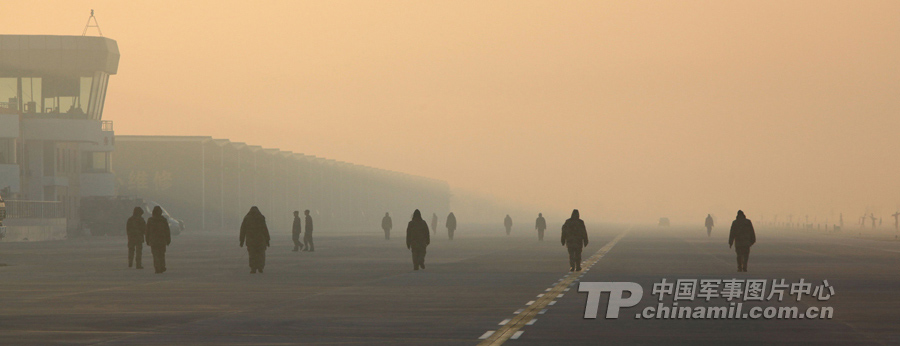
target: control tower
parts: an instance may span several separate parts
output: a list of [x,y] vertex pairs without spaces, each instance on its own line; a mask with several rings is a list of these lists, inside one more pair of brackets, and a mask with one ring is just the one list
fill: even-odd
[[103,37],[35,35],[0,35],[0,195],[10,204],[20,204],[19,209],[37,208],[23,203],[39,203],[42,208],[54,202],[54,209],[61,210],[70,227],[77,223],[80,198],[88,196],[115,196],[115,178],[111,171],[110,159],[114,144],[113,122],[103,120],[104,104],[109,77],[117,73],[119,53],[116,41]]

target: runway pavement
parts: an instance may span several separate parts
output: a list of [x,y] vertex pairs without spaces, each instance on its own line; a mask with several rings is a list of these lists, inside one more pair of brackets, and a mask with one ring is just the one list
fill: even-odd
[[[539,243],[533,230],[515,229],[508,238],[501,227],[494,229],[460,227],[453,242],[440,231],[428,249],[425,270],[415,271],[401,231],[387,242],[378,228],[367,234],[316,235],[316,253],[293,253],[289,234],[274,235],[264,274],[249,275],[246,251],[238,246],[237,234],[184,234],[174,238],[168,253],[168,272],[154,275],[149,248],[144,249],[144,270],[127,269],[125,238],[90,238],[56,242],[0,243],[0,297],[0,345],[473,345],[489,343],[508,345],[687,344],[900,344],[900,242],[864,240],[813,233],[758,229],[758,242],[751,252],[748,273],[737,273],[733,250],[728,249],[726,229],[716,228],[708,239],[705,229],[659,228],[647,226],[588,225],[591,241],[583,259],[596,262],[584,273],[568,274],[567,253],[558,241],[558,231],[549,231],[545,241]],[[760,306],[832,306],[834,319],[777,320],[637,319],[635,315],[659,302],[650,289],[664,277],[671,282],[680,279],[785,279],[789,284],[802,278],[816,285],[827,279],[836,292],[830,299],[756,303]],[[639,305],[622,309],[618,319],[605,319],[606,295],[601,299],[599,319],[583,319],[587,294],[578,292],[579,282],[634,281],[645,289]],[[696,306],[728,304],[723,300],[682,303]]]

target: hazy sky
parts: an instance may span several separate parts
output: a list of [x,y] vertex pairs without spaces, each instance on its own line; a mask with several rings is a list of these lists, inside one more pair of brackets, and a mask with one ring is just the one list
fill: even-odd
[[707,212],[728,219],[740,207],[753,219],[788,213],[836,217],[840,211],[850,224],[867,209],[888,217],[900,204],[900,1],[470,1],[282,1],[3,1],[0,22],[4,34],[80,35],[92,7],[106,36],[117,40],[121,53],[119,73],[111,79],[103,118],[114,120],[117,134],[207,135],[442,179],[457,187],[560,210],[578,207],[584,216],[616,220],[648,220],[663,216],[700,223]]

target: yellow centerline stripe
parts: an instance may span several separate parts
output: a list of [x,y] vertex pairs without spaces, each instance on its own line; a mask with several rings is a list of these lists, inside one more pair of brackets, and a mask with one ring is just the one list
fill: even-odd
[[[565,289],[577,280],[584,273],[582,272],[571,272],[551,289],[533,303],[525,308],[524,311],[511,318],[510,321],[500,328],[489,337],[479,343],[478,346],[494,346],[501,345],[508,340],[518,331],[534,318],[538,313],[563,293]],[[620,240],[630,231],[630,228],[619,235],[597,251],[594,255],[584,262],[583,270],[588,268],[597,262]]]

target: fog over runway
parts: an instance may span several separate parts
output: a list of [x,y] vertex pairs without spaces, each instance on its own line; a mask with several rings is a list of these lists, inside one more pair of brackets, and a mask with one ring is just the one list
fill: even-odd
[[[515,229],[508,238],[500,225],[490,228],[463,225],[452,242],[444,231],[432,236],[424,271],[413,271],[403,232],[396,228],[388,242],[376,226],[369,234],[317,234],[315,253],[293,252],[289,234],[274,234],[265,273],[250,276],[245,249],[238,247],[237,231],[232,235],[186,233],[174,238],[168,252],[168,271],[162,274],[127,268],[125,237],[99,237],[50,242],[0,243],[0,329],[0,344],[7,345],[434,345],[477,345],[490,332],[500,333],[521,314],[527,314],[530,304],[546,304],[504,345],[541,345],[654,344],[678,342],[685,344],[900,344],[900,275],[895,275],[900,259],[900,242],[857,239],[850,236],[759,228],[746,273],[736,273],[734,251],[727,247],[727,231],[719,227],[707,239],[704,228],[669,228],[635,225],[588,225],[591,242],[584,252],[585,261],[615,238],[625,233],[584,275],[569,276],[566,250],[560,244],[558,229],[550,229],[544,242],[538,242],[534,230]],[[836,291],[827,302],[814,302],[806,296],[799,304],[787,296],[784,303],[765,303],[761,306],[834,306],[833,320],[649,320],[633,318],[642,308],[658,304],[650,288],[662,279],[784,279],[791,283],[803,278],[816,285],[826,278]],[[587,294],[577,292],[577,282],[550,303],[538,297],[569,277],[585,282],[614,281],[638,282],[645,289],[642,301],[635,307],[623,308],[618,319],[603,319],[607,298],[601,299],[599,319],[583,319]],[[153,267],[148,248],[144,248],[144,267]],[[696,304],[722,305],[722,301]]]

